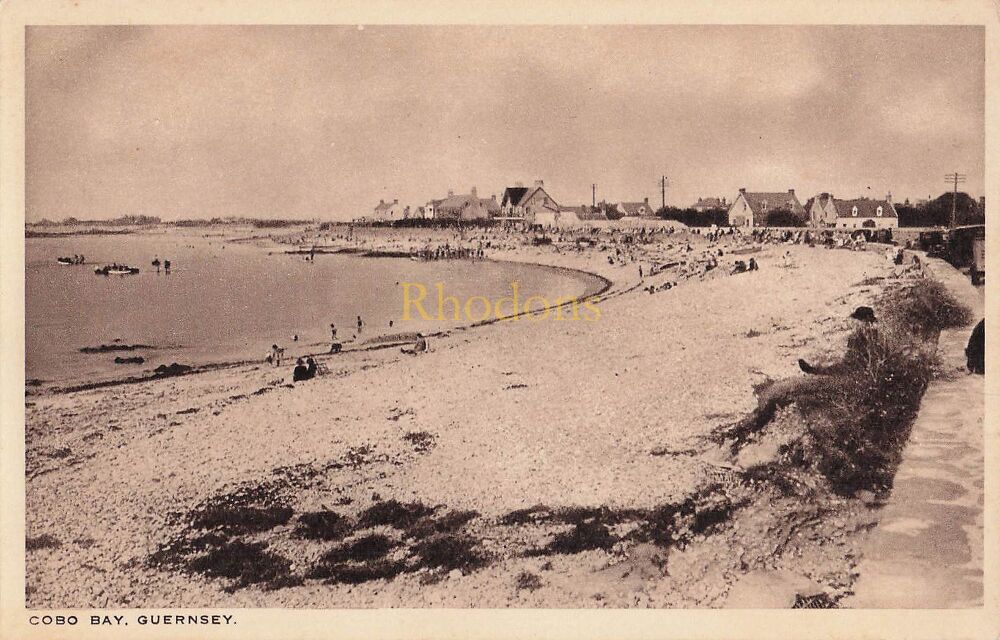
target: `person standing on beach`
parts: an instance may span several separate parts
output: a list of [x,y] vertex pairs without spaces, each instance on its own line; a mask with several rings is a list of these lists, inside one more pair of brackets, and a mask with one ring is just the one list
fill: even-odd
[[363,328],[363,323],[361,315],[357,316],[357,331],[359,335],[361,333]]

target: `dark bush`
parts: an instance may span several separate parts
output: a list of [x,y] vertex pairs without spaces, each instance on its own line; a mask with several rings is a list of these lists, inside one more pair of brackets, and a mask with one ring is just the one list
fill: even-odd
[[305,512],[299,516],[295,535],[301,538],[323,540],[339,540],[343,538],[352,530],[353,522],[348,518],[332,511]]
[[519,590],[535,591],[544,585],[538,575],[523,570],[518,576],[516,580],[516,589]]
[[233,581],[226,590],[230,592],[253,584],[272,583],[286,584],[290,578],[290,561],[267,551],[264,543],[247,543],[240,541],[231,541],[210,550],[205,555],[194,558],[187,564],[190,570],[211,577],[229,578]]
[[407,536],[414,538],[421,538],[438,533],[445,533],[457,531],[480,514],[475,510],[455,510],[438,517],[425,517],[418,521],[406,531]]
[[546,549],[551,553],[564,554],[573,554],[594,549],[609,550],[618,540],[617,536],[611,534],[607,526],[597,521],[585,521],[575,525],[570,531],[557,534]]
[[26,537],[25,546],[26,551],[33,551],[43,549],[50,549],[57,548],[62,545],[56,538],[48,534],[43,534],[36,537]]
[[922,337],[934,336],[941,330],[966,326],[972,323],[973,317],[970,309],[956,300],[941,282],[930,279],[922,279],[907,287],[898,289],[892,292],[882,306],[890,319],[902,328],[915,331]]
[[282,506],[266,507],[224,506],[220,505],[207,507],[201,510],[193,512],[191,526],[196,529],[217,529],[232,534],[241,534],[265,531],[288,522],[293,513],[291,508]]
[[343,546],[331,550],[324,555],[321,560],[325,563],[333,564],[351,561],[364,563],[373,561],[382,558],[395,547],[396,543],[385,535],[373,534],[361,538]]
[[669,207],[659,209],[656,213],[657,217],[668,220],[674,220],[682,223],[690,227],[729,226],[728,209],[719,209],[700,211],[689,208],[684,209],[667,206]]
[[486,565],[489,560],[478,550],[476,541],[468,536],[457,534],[439,534],[420,541],[414,547],[419,559],[419,565],[426,568],[459,569],[465,571],[473,570]]
[[362,513],[359,518],[359,524],[363,527],[386,525],[401,529],[409,528],[422,518],[433,513],[434,509],[417,502],[403,504],[393,499],[376,503]]
[[767,212],[766,219],[766,225],[774,227],[806,227],[806,221],[792,212],[785,209],[778,209]]

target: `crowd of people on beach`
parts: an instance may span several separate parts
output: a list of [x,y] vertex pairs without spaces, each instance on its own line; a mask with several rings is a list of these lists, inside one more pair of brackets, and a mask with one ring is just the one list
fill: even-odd
[[447,243],[433,247],[427,246],[411,253],[411,257],[427,260],[471,259],[483,259],[485,255],[483,244],[480,240],[478,247],[455,247]]
[[[797,245],[818,248],[856,250],[867,250],[869,240],[879,240],[870,230],[859,230],[719,227],[689,228],[656,222],[648,225],[616,226],[599,225],[571,227],[531,225],[520,223],[487,227],[474,226],[427,229],[352,226],[313,234],[289,235],[283,241],[330,248],[349,247],[364,251],[393,253],[421,260],[486,259],[492,252],[514,251],[566,253],[589,255],[601,260],[605,269],[635,268],[641,290],[650,294],[671,290],[687,281],[754,273],[761,269],[759,254],[769,245]],[[779,251],[776,260],[767,261],[767,268],[798,268],[792,250]],[[904,270],[920,269],[919,263],[903,264],[903,250],[896,248],[887,249],[887,258]],[[337,328],[331,324],[330,353],[337,353],[344,348],[337,335]],[[403,348],[404,353],[420,353],[426,350],[426,338],[420,336],[413,346]],[[362,332],[363,324],[358,317],[357,335]]]

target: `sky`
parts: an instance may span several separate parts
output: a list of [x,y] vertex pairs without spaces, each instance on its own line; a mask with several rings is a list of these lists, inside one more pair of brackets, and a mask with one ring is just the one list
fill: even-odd
[[955,170],[968,175],[964,190],[978,198],[984,183],[984,30],[974,26],[336,26],[29,27],[26,36],[26,220],[152,215],[165,220],[222,216],[340,219],[369,215],[381,198],[416,206],[453,191],[500,197],[504,187],[543,179],[548,193],[562,205],[589,203],[594,182],[598,200],[661,202],[661,176],[668,176],[667,204],[686,207],[701,197],[735,197],[738,191],[795,191],[801,200],[824,191],[842,197],[921,198],[947,191],[944,175]]

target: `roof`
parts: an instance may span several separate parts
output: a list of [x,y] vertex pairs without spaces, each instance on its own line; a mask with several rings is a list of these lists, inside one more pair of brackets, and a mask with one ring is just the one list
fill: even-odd
[[621,202],[620,206],[626,215],[640,215],[641,209],[645,208],[651,211],[650,206],[645,202]]
[[697,202],[693,204],[691,208],[715,208],[722,209],[727,207],[720,198],[710,197],[708,198],[699,198]]
[[459,195],[453,195],[443,199],[435,207],[440,210],[458,210],[463,209],[473,203],[478,198],[470,194],[463,194]]
[[502,200],[505,204],[516,206],[525,198],[525,194],[530,190],[526,187],[507,187],[504,192]]
[[536,185],[532,187],[506,187],[501,201],[506,205],[519,206],[525,206],[530,199],[539,191],[543,192],[551,203],[552,207],[547,204],[544,207],[553,211],[558,211],[558,206],[555,202],[544,189],[543,185]]
[[740,194],[746,201],[755,215],[762,215],[767,212],[779,208],[789,208],[793,213],[804,215],[805,211],[800,203],[794,193],[786,191],[784,192],[741,192]]
[[394,203],[388,202],[381,202],[375,206],[375,211],[377,212],[390,210]]
[[[895,209],[891,202],[884,200],[861,199],[849,200],[842,200],[834,199],[833,203],[839,218],[873,218],[878,217],[877,212],[878,207],[882,207],[883,211],[882,217],[898,217]],[[857,216],[853,214],[854,207],[857,207]]]
[[492,198],[480,198],[480,204],[492,215],[500,212],[500,207],[493,196]]
[[460,212],[473,205],[478,202],[490,215],[500,212],[499,204],[492,198],[480,198],[471,194],[461,194],[459,195],[453,195],[438,201],[432,201],[436,210],[443,212]]

